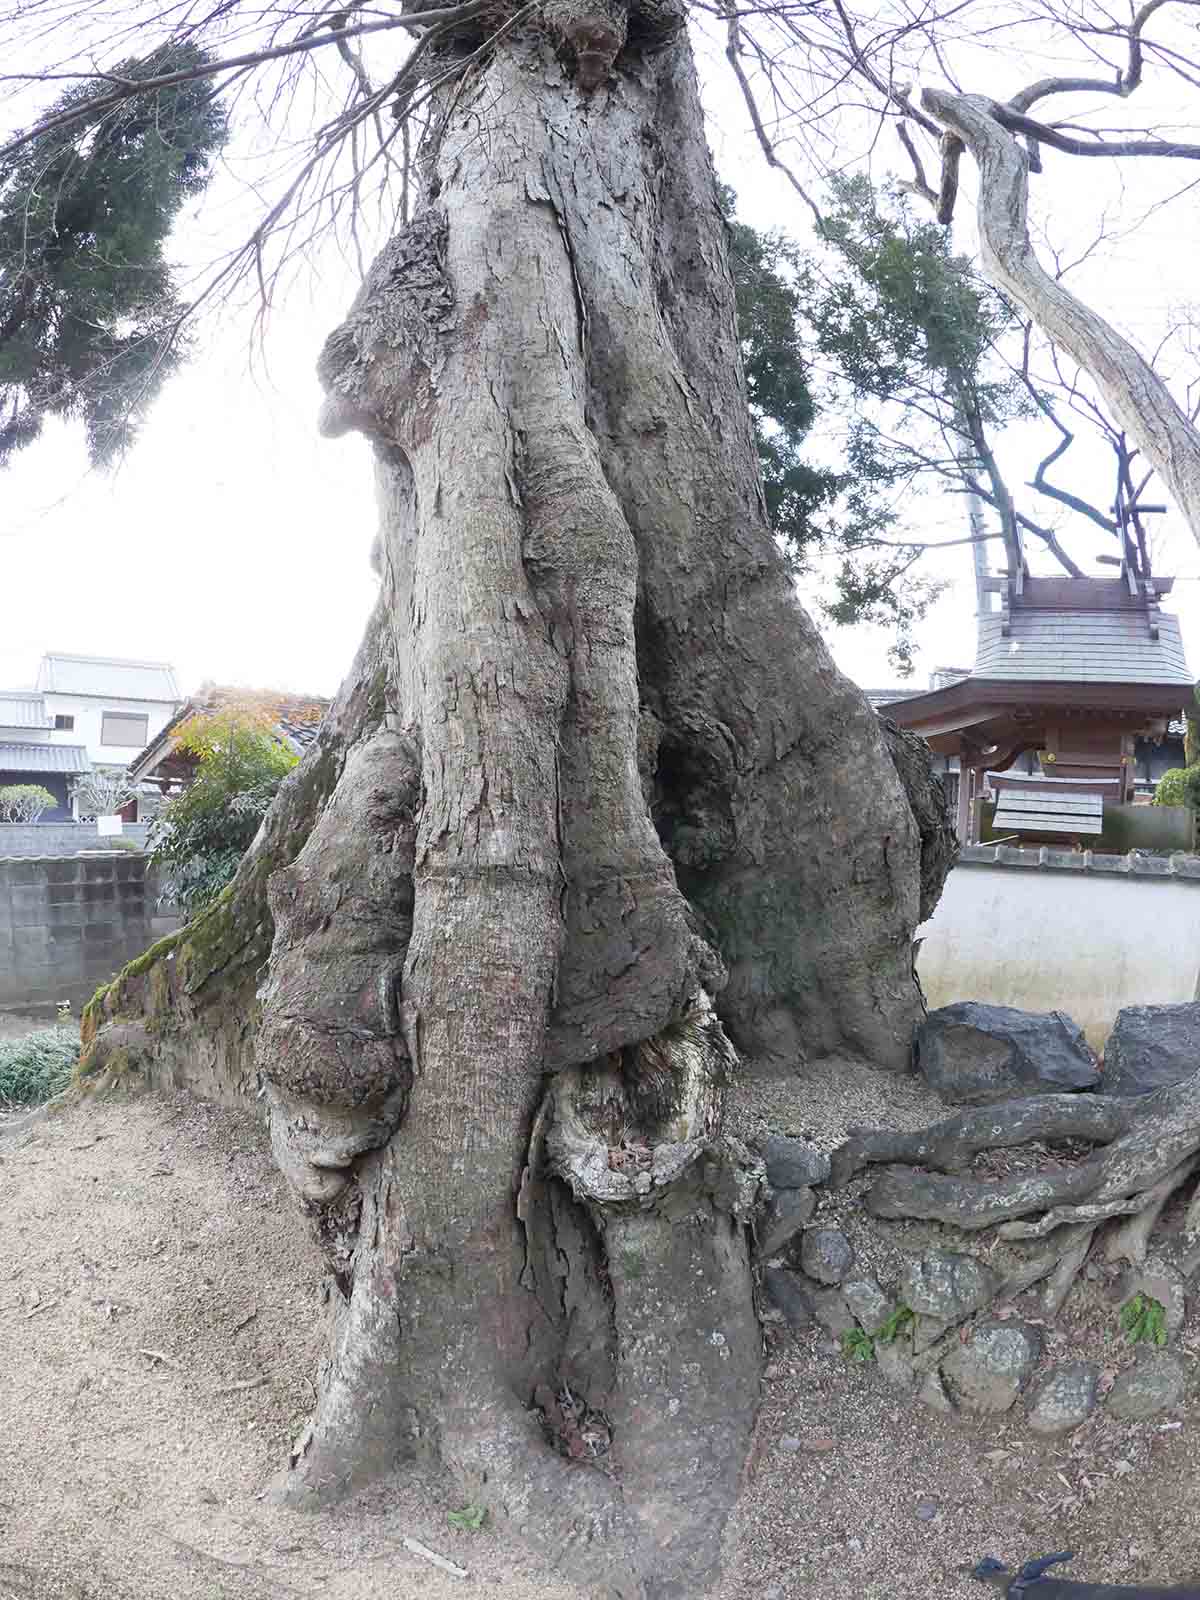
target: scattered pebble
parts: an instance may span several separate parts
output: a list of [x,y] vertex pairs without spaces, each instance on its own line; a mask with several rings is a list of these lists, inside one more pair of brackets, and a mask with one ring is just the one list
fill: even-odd
[[930,1522],[934,1520],[938,1513],[939,1508],[936,1502],[926,1500],[918,1503],[916,1507],[916,1515],[919,1521]]

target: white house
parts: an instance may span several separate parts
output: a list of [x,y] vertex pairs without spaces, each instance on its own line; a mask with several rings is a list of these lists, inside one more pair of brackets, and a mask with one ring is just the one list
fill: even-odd
[[168,664],[53,653],[42,657],[35,686],[51,725],[50,742],[83,745],[93,766],[123,769],[169,722],[182,701],[172,666]]
[[50,653],[41,660],[34,689],[0,691],[0,784],[37,784],[53,793],[57,807],[43,814],[43,821],[68,820],[73,813],[69,789],[75,777],[97,768],[122,769],[168,725],[182,701],[172,667],[167,664]]

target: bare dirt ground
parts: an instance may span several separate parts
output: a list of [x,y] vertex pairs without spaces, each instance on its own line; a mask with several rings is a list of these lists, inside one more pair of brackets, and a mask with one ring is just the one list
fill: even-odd
[[[462,1533],[446,1522],[456,1500],[448,1483],[403,1477],[334,1514],[312,1517],[285,1513],[260,1496],[307,1414],[320,1347],[320,1262],[293,1214],[255,1118],[174,1096],[82,1104],[23,1131],[0,1130],[0,1600],[267,1600],[295,1596],[340,1600],[440,1600],[486,1594],[497,1600],[578,1600],[583,1592],[493,1531]],[[938,1417],[889,1388],[875,1367],[850,1364],[822,1333],[776,1338],[743,1502],[730,1533],[728,1574],[720,1600],[981,1600],[987,1592],[958,1574],[986,1552],[1010,1559],[1076,1547],[1076,1576],[1108,1581],[1179,1582],[1200,1576],[1200,1431],[1193,1411],[1134,1426],[1096,1419],[1070,1438],[1046,1445],[1030,1437],[1019,1415],[985,1424]],[[833,1141],[844,1124],[880,1117],[915,1125],[937,1114],[919,1085],[818,1063],[801,1078],[751,1086],[739,1099],[737,1124],[749,1136],[770,1127]],[[407,1534],[467,1567],[468,1579],[447,1576],[404,1550]]]

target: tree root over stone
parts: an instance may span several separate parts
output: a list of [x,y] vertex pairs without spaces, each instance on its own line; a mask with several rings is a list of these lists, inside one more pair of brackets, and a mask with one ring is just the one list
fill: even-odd
[[[1060,1094],[1015,1100],[961,1113],[917,1133],[856,1129],[832,1157],[831,1184],[841,1188],[871,1164],[888,1167],[864,1196],[866,1209],[878,1218],[935,1220],[968,1232],[994,1227],[1006,1241],[1047,1240],[1046,1246],[998,1286],[997,1297],[1006,1298],[1048,1278],[1045,1300],[1051,1315],[1060,1308],[1086,1258],[1096,1230],[1109,1218],[1125,1218],[1110,1235],[1105,1251],[1111,1259],[1144,1260],[1150,1234],[1169,1200],[1200,1168],[1200,1074],[1139,1098]],[[1097,1147],[1080,1163],[989,1182],[966,1176],[975,1157],[986,1150],[1080,1140]],[[1184,1229],[1200,1226],[1200,1198],[1192,1199]]]

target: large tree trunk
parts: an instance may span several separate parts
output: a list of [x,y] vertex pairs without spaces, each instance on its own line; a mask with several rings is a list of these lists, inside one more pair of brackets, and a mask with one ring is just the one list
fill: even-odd
[[[436,1451],[475,1498],[554,1551],[575,1578],[614,1595],[696,1594],[714,1571],[754,1417],[760,1346],[744,1227],[757,1185],[744,1151],[720,1132],[732,1045],[801,1062],[803,1050],[843,1049],[904,1069],[918,1000],[911,973],[911,930],[947,864],[944,802],[906,746],[900,771],[864,698],[838,674],[797,600],[766,523],[737,352],[733,295],[686,32],[659,6],[632,14],[613,76],[600,84],[627,21],[609,10],[562,26],[573,70],[543,30],[514,34],[443,93],[423,155],[425,208],[385,250],[322,358],[327,429],[361,428],[376,445],[381,507],[381,608],[320,745],[289,784],[215,919],[274,933],[259,1023],[226,1045],[222,1081],[244,1078],[251,1031],[276,1154],[324,1241],[334,1279],[332,1346],[315,1414],[279,1487],[295,1503],[325,1500],[409,1456]],[[150,991],[179,999],[178,979],[123,978],[88,1018],[93,1066],[128,1044],[128,1017],[151,1014],[140,1045],[152,1061],[166,1034]],[[203,919],[165,954],[185,952]]]

